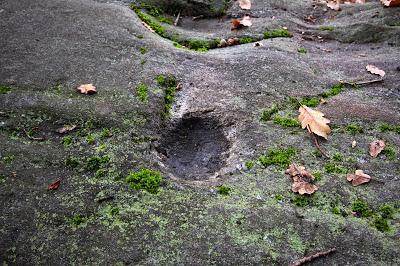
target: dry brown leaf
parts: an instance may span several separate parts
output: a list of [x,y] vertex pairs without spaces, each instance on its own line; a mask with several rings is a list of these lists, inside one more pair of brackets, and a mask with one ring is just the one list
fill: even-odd
[[58,129],[55,131],[61,134],[64,134],[75,129],[78,126],[74,125],[64,125],[64,127]]
[[320,104],[326,104],[327,102],[325,98],[321,97],[320,100]]
[[400,6],[400,0],[381,0],[382,4],[388,7]]
[[234,30],[239,29],[243,27],[247,27],[252,26],[251,16],[246,15],[241,19],[233,19],[231,22],[231,30]]
[[93,94],[97,92],[96,89],[96,87],[91,84],[82,84],[84,85],[80,85],[77,89],[80,93],[85,94]]
[[339,11],[340,9],[340,1],[338,0],[334,1],[328,1],[327,3],[327,7],[336,11]]
[[59,188],[61,181],[62,180],[58,180],[48,185],[48,190],[57,190]]
[[312,194],[319,189],[317,186],[313,184],[315,177],[307,171],[306,171],[304,166],[296,166],[295,164],[291,164],[285,173],[290,175],[291,176],[293,180],[292,189],[293,192],[297,192],[300,194]]
[[385,75],[385,71],[384,71],[373,65],[369,64],[366,67],[367,71],[368,71],[373,74],[380,75],[378,76],[384,77]]
[[385,142],[382,140],[375,140],[369,144],[369,153],[372,157],[376,157],[382,152],[385,147]]
[[361,185],[361,184],[370,182],[371,178],[372,177],[366,174],[361,170],[357,170],[356,169],[355,174],[347,174],[347,177],[346,177],[349,182],[352,182],[352,185],[355,186]]
[[331,121],[323,117],[324,115],[322,112],[316,111],[304,105],[302,105],[299,109],[300,114],[298,118],[301,123],[303,129],[307,128],[310,133],[312,132],[313,133],[326,139],[327,139],[327,135],[330,134],[331,130],[328,124]]
[[365,4],[366,0],[330,0],[327,2],[327,6],[332,9],[337,11],[340,10],[340,4],[355,4],[353,3],[360,4]]
[[239,0],[239,5],[241,8],[242,9],[247,10],[251,9],[251,0]]

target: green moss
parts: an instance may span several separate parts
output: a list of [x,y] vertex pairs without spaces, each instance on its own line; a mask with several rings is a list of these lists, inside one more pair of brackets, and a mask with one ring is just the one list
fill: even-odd
[[160,75],[156,77],[158,84],[164,87],[165,87],[164,102],[164,106],[162,116],[163,120],[164,119],[170,116],[170,110],[172,107],[173,102],[176,91],[177,82],[175,77],[173,76],[166,77],[162,75]]
[[331,87],[328,91],[324,92],[319,96],[321,96],[325,98],[331,97],[335,96],[339,94],[343,91],[344,87],[344,86],[341,82],[338,83]]
[[94,135],[91,133],[90,133],[86,136],[86,140],[87,144],[91,145],[94,144],[95,140]]
[[382,232],[386,232],[390,230],[390,227],[388,222],[385,218],[378,216],[374,218],[373,224],[378,230]]
[[271,116],[279,111],[278,107],[275,105],[274,105],[269,108],[262,111],[260,119],[262,121],[267,121],[271,119]]
[[6,86],[0,86],[0,94],[7,94],[10,90],[11,92],[11,88]]
[[313,173],[314,178],[315,176],[315,181],[320,181],[322,179],[322,175],[321,172],[317,171]]
[[370,217],[373,213],[372,211],[367,204],[362,201],[358,200],[352,206],[352,211],[356,213],[358,217]]
[[96,170],[109,163],[110,159],[110,157],[106,155],[104,156],[95,156],[88,158],[85,164],[85,169],[88,170]]
[[305,105],[309,107],[317,107],[320,103],[320,102],[319,98],[309,98],[307,97],[302,99],[301,98],[300,103],[301,105]]
[[315,148],[312,152],[312,155],[319,158],[323,156],[320,150],[316,149]]
[[295,119],[286,117],[274,117],[273,122],[274,124],[278,124],[284,127],[288,127],[286,128],[293,127],[300,127],[300,125],[301,125],[299,121]]
[[88,219],[84,216],[80,214],[78,214],[69,219],[69,223],[72,227],[77,228],[84,227]]
[[340,208],[336,206],[331,209],[331,213],[335,214],[336,215],[340,215],[341,213]]
[[287,29],[283,29],[283,28],[281,29],[277,29],[270,31],[268,31],[264,32],[264,38],[267,39],[271,38],[286,37],[292,37],[292,35]]
[[4,164],[10,164],[14,161],[15,157],[14,155],[10,155],[2,157],[2,160]]
[[106,128],[103,128],[100,134],[100,137],[103,139],[111,137],[113,135],[110,129]]
[[231,190],[231,188],[227,186],[223,185],[221,185],[217,187],[217,193],[221,195],[225,195],[223,196],[229,195],[229,194]]
[[380,124],[378,125],[378,129],[382,132],[386,132],[391,131],[393,130],[393,126],[389,124],[385,123]]
[[173,25],[174,23],[174,21],[170,18],[165,16],[164,14],[165,12],[161,8],[145,3],[142,2],[140,6],[142,8],[150,15],[154,17],[159,21],[165,23]]
[[354,124],[350,124],[345,127],[345,131],[350,134],[354,135],[358,134],[363,133],[363,129],[360,125],[356,124],[352,123]]
[[97,170],[95,174],[95,178],[101,178],[106,176],[106,170],[104,169],[101,169]]
[[146,60],[142,59],[140,61],[141,66],[142,64],[143,66],[146,62]]
[[148,169],[143,169],[137,172],[131,172],[126,178],[126,182],[133,188],[139,190],[145,190],[149,192],[150,193],[154,194],[158,193],[161,181],[162,181],[162,177],[160,173],[160,172]]
[[284,198],[284,196],[280,194],[278,194],[273,197],[278,201],[282,201]]
[[76,168],[80,165],[80,161],[76,158],[74,157],[70,157],[66,159],[65,164],[68,167],[72,168]]
[[330,163],[326,163],[324,167],[325,171],[328,173],[344,174],[347,173],[348,170],[343,166],[332,162],[328,162]]
[[173,45],[177,48],[181,48],[179,49],[185,48],[185,47],[177,42],[173,42]]
[[154,21],[148,16],[141,11],[136,5],[132,4],[131,7],[135,12],[140,19],[153,29],[156,33],[162,37],[167,38],[169,37],[164,28],[156,22]]
[[307,52],[308,51],[304,48],[299,48],[296,50],[300,53],[306,54]]
[[297,195],[297,194],[292,197],[291,202],[295,205],[299,207],[304,207],[308,205],[309,205],[310,201],[309,196],[303,195]]
[[287,167],[291,162],[290,158],[295,155],[296,151],[291,147],[290,147],[286,149],[281,149],[273,148],[268,150],[265,155],[261,155],[259,158],[259,161],[263,167],[267,167],[271,165],[274,165],[280,167]]
[[0,174],[0,184],[1,184],[5,182],[7,177],[3,174]]
[[321,26],[319,29],[322,31],[331,31],[335,30],[335,27],[331,26]]
[[184,41],[182,44],[189,49],[201,52],[205,52],[209,50],[217,47],[220,41],[219,39],[212,40],[208,40],[190,39],[192,40]]
[[251,43],[256,41],[258,40],[252,37],[246,37],[248,36],[239,38],[239,42],[240,44],[244,44]]
[[395,151],[393,147],[389,144],[388,143],[382,152],[382,154],[384,154],[386,156],[388,160],[394,160],[395,158]]
[[394,208],[388,205],[386,205],[382,206],[379,210],[379,213],[380,211],[382,217],[386,219],[393,219],[393,217],[395,212]]
[[140,47],[139,50],[141,54],[145,54],[147,51],[148,50],[144,47]]
[[141,102],[147,102],[148,98],[148,89],[146,85],[141,82],[136,88],[137,95],[138,97]]
[[61,142],[65,147],[70,146],[73,142],[73,141],[72,137],[68,136],[64,136],[66,137],[63,137]]
[[251,170],[254,166],[254,161],[250,160],[247,160],[245,163],[245,167],[249,170]]
[[335,161],[343,161],[343,157],[341,153],[337,152],[332,156],[332,159]]

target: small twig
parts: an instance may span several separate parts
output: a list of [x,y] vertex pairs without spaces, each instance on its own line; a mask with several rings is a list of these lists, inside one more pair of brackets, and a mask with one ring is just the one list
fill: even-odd
[[177,26],[178,25],[181,14],[181,11],[179,11],[179,12],[176,19],[174,23],[174,26]]
[[327,256],[327,255],[336,251],[336,249],[335,247],[328,250],[321,252],[319,252],[313,255],[306,257],[297,260],[288,266],[299,266],[304,264],[308,262],[310,262],[320,257]]
[[317,148],[321,153],[323,155],[327,158],[329,158],[329,157],[321,148],[316,137],[314,133],[312,132],[311,131],[308,125],[307,124],[307,128],[311,136],[313,137],[314,141],[315,144]]
[[380,78],[382,79],[378,79],[367,81],[354,82],[348,81],[340,81],[340,83],[345,84],[347,84],[353,86],[362,85],[374,83],[381,82],[385,79]]
[[[23,131],[28,138],[32,140],[39,141],[44,141],[45,139],[46,138],[40,137],[32,137],[29,133],[24,127],[23,130]],[[38,128],[34,128],[31,130],[35,130]]]
[[204,15],[200,15],[199,16],[195,16],[191,19],[194,20],[192,21],[204,18]]

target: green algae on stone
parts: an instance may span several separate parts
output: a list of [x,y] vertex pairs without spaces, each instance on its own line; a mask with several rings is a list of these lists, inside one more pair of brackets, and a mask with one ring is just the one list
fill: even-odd
[[254,166],[254,161],[250,160],[247,160],[245,163],[245,165],[246,169],[251,170]]
[[166,77],[163,75],[157,75],[156,79],[159,85],[165,88],[164,93],[164,103],[162,115],[162,119],[168,118],[170,115],[170,110],[171,110],[175,95],[176,91],[177,82],[175,77],[173,76]]
[[301,47],[302,48],[298,48],[297,50],[299,53],[306,54],[307,52],[307,50],[306,49]]
[[335,27],[331,26],[321,26],[318,28],[322,31],[331,31],[335,30]]
[[150,193],[154,194],[158,193],[161,181],[162,181],[162,177],[160,173],[160,172],[149,169],[141,169],[140,171],[136,172],[131,172],[126,178],[126,182],[133,188],[137,190],[145,190]]
[[278,105],[272,105],[270,108],[266,109],[263,110],[261,114],[260,120],[262,121],[266,121],[270,120],[272,115],[276,114],[279,110],[277,106]]
[[140,47],[139,50],[141,54],[145,54],[147,51],[148,50],[144,47]]
[[394,208],[388,205],[383,205],[385,206],[380,207],[379,212],[380,212],[382,217],[386,219],[393,219],[393,216],[395,212]]
[[96,170],[103,166],[104,166],[109,163],[110,159],[111,158],[107,155],[103,156],[95,156],[88,158],[85,164],[85,169],[88,170]]
[[335,96],[339,94],[343,91],[344,87],[343,83],[339,83],[341,82],[334,84],[328,91],[323,92],[320,96],[321,96],[325,98],[331,97]]
[[291,202],[295,205],[299,207],[306,207],[310,202],[310,197],[306,195],[297,195],[297,194],[292,197]]
[[274,165],[283,168],[288,167],[288,166],[291,162],[291,157],[295,156],[296,151],[294,148],[290,147],[285,149],[273,148],[269,149],[265,154],[260,156],[258,160],[260,160],[259,161],[263,167],[267,167],[271,165]]
[[68,157],[65,162],[65,165],[68,167],[72,168],[76,168],[80,165],[80,161],[76,158],[72,157]]

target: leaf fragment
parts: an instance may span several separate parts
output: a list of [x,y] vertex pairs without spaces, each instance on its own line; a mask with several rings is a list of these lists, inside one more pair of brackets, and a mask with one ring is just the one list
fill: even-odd
[[48,190],[57,190],[59,187],[61,183],[61,180],[58,180],[48,185]]
[[326,139],[327,139],[328,134],[330,134],[331,130],[328,124],[331,121],[325,118],[323,113],[312,109],[304,105],[301,105],[299,109],[300,114],[298,118],[301,123],[303,129],[307,128],[310,133],[313,133]]
[[242,8],[240,9],[249,10],[251,9],[251,0],[239,0],[239,6]]
[[304,166],[296,166],[295,164],[291,164],[285,173],[291,176],[293,180],[292,189],[292,191],[301,194],[301,195],[306,194],[312,194],[319,189],[318,188],[314,183],[315,177],[307,171],[306,170]]
[[74,125],[64,125],[63,127],[56,130],[56,132],[60,134],[64,134],[75,129],[78,126]]
[[384,150],[385,146],[385,142],[382,140],[375,140],[369,144],[369,153],[372,157],[376,157]]
[[367,71],[373,74],[380,75],[378,76],[384,77],[385,75],[385,71],[384,71],[373,65],[369,64],[366,67]]
[[84,84],[80,85],[77,89],[80,93],[85,94],[93,94],[97,93],[96,88],[96,87],[92,85],[94,84]]
[[357,170],[356,169],[355,174],[348,173],[346,177],[347,181],[352,182],[353,187],[354,186],[357,186],[362,184],[370,182],[371,178],[372,177],[366,174],[361,170]]

